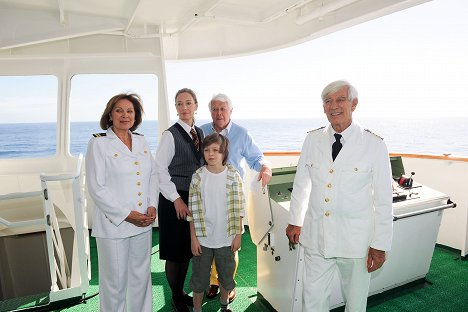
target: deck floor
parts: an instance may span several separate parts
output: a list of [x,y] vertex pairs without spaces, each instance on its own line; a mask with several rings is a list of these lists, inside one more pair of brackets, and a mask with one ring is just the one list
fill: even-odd
[[[397,289],[369,298],[367,312],[402,312],[406,311],[416,312],[420,311],[445,312],[468,312],[468,261],[464,261],[456,252],[443,247],[437,246],[434,252],[430,270],[426,278],[426,282]],[[251,241],[247,230],[243,237],[242,248],[240,252],[240,262],[236,278],[237,286],[237,298],[231,305],[233,311],[271,311],[267,304],[257,296],[257,289],[256,274],[257,270],[256,257],[256,247]],[[171,297],[164,272],[164,262],[159,259],[158,252],[159,248],[158,241],[159,234],[158,229],[153,229],[153,236],[152,276],[153,288],[153,311],[173,311],[170,301]],[[91,238],[92,277],[89,290],[86,295],[88,299],[71,307],[57,307],[51,310],[72,312],[79,311],[99,311],[98,278],[97,254],[95,240]],[[203,312],[219,311],[219,304],[217,299],[209,300],[204,299]],[[187,278],[185,290],[190,291]],[[9,310],[3,309],[0,301],[0,312]],[[343,311],[341,307],[334,311]],[[189,269],[188,277],[192,273]]]

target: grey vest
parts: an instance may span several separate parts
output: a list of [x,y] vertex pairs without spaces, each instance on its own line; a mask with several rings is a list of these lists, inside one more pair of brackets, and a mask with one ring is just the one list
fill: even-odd
[[193,174],[203,163],[203,154],[201,148],[201,143],[203,139],[203,133],[201,129],[195,126],[196,131],[200,142],[200,151],[196,151],[196,149],[191,136],[177,123],[176,123],[168,129],[173,135],[175,147],[175,154],[168,168],[169,173],[171,177],[171,181],[175,184],[177,190],[188,191]]

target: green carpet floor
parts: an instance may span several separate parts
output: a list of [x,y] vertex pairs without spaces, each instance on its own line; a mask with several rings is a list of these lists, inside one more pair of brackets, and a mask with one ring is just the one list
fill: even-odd
[[[256,246],[252,243],[248,230],[243,236],[242,247],[239,255],[241,259],[236,276],[236,282],[237,298],[231,305],[234,311],[269,311],[259,300],[257,303],[256,276],[257,269],[256,264]],[[174,311],[171,304],[171,294],[170,289],[167,283],[164,271],[164,262],[160,260],[158,252],[159,248],[159,230],[154,228],[153,233],[152,279],[153,289],[153,311]],[[94,238],[91,238],[90,244],[92,259],[92,278],[90,281],[90,288],[86,296],[92,296],[98,292],[98,272],[96,244]],[[97,295],[86,301],[86,302],[69,308],[59,309],[54,311],[65,311],[69,312],[82,311],[99,311],[99,301]],[[203,311],[219,311],[219,303],[217,299],[204,301]],[[186,292],[192,291],[188,285],[189,279],[187,277],[185,287]],[[191,275],[191,268],[189,268],[188,277]]]
[[406,287],[402,287],[394,291],[390,291],[368,301],[368,312],[385,312],[389,311],[402,312],[420,312],[424,311],[437,312],[468,312],[468,261],[461,259],[459,253],[441,246],[436,246],[433,256],[429,272],[426,277],[426,283],[420,284],[410,288]]
[[[427,282],[396,289],[370,298],[368,304],[368,312],[428,312],[468,312],[468,261],[463,261],[457,252],[437,245],[434,252],[430,270],[426,278]],[[231,305],[233,311],[244,311],[248,312],[257,311],[270,311],[265,302],[257,298],[256,281],[256,246],[252,244],[248,230],[243,236],[242,248],[239,255],[241,259],[236,277],[237,287],[237,298]],[[153,286],[153,311],[173,311],[170,301],[171,297],[164,273],[164,262],[160,261],[158,253],[159,248],[158,241],[159,234],[158,229],[153,229],[153,236],[152,276]],[[98,271],[95,239],[91,238],[92,277],[89,290],[86,295],[88,298],[82,303],[69,307],[57,307],[54,311],[74,312],[79,311],[99,311],[98,280]],[[203,312],[219,311],[219,304],[217,299],[204,301]],[[187,277],[186,286],[186,292],[190,291]],[[342,307],[333,311],[343,311]]]

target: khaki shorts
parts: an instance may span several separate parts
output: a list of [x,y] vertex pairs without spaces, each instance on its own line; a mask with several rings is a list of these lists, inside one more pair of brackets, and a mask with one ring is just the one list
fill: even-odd
[[232,252],[230,246],[218,248],[209,248],[201,246],[202,253],[201,256],[194,256],[192,259],[192,274],[190,282],[191,289],[196,293],[203,293],[210,285],[210,274],[213,257],[215,260],[216,266],[218,273],[218,279],[223,288],[229,291],[233,290],[235,287],[235,282],[233,276],[236,264],[235,263],[235,253]]

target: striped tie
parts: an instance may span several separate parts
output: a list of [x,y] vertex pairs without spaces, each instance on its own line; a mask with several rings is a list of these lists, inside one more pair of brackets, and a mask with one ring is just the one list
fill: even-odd
[[194,144],[197,150],[198,152],[199,150],[199,140],[197,135],[194,129],[192,128],[190,132],[191,133]]

